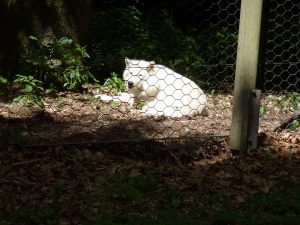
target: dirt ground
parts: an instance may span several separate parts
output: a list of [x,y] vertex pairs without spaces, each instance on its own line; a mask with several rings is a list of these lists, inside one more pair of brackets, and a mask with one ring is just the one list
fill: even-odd
[[[193,215],[193,209],[197,215],[214,221],[214,213],[225,209],[233,211],[247,212],[249,198],[262,195],[271,196],[277,190],[276,184],[280,181],[286,183],[283,190],[279,188],[280,193],[289,195],[288,187],[299,187],[300,181],[299,165],[300,157],[300,144],[292,144],[269,133],[264,136],[259,149],[253,150],[244,157],[237,157],[231,154],[228,147],[228,139],[202,143],[205,147],[206,153],[196,154],[194,147],[183,149],[185,156],[194,154],[198,156],[187,160],[176,152],[168,151],[152,151],[150,158],[144,151],[138,151],[139,147],[135,144],[134,151],[128,151],[126,144],[114,145],[114,152],[103,153],[103,146],[62,146],[26,148],[12,146],[4,151],[0,151],[0,223],[3,219],[5,224],[43,224],[47,221],[51,224],[86,224],[81,222],[105,216],[126,218],[136,214],[141,217],[156,218],[157,209],[164,210],[173,205],[183,214]],[[132,185],[139,185],[131,182],[142,182],[142,187],[149,185],[141,200],[130,192]],[[286,211],[281,211],[283,207],[274,209],[275,213],[271,215],[268,210],[268,201],[257,209],[258,213],[267,211],[269,216],[266,220],[277,216],[276,212],[284,218]],[[290,211],[297,213],[299,194],[292,197],[287,197],[295,202]],[[278,224],[280,223],[265,223],[254,224]],[[279,199],[278,207],[283,204]],[[158,150],[154,144],[152,150]],[[213,222],[208,224],[226,224]],[[104,224],[99,222],[87,224]],[[297,222],[284,224],[300,224]],[[203,216],[203,211],[196,211],[205,208]],[[284,202],[284,206],[291,203]],[[52,223],[48,221],[57,221]]]
[[[1,141],[2,145],[9,144],[33,145],[90,143],[101,141],[113,141],[178,138],[212,136],[224,136],[229,135],[231,120],[231,111],[233,100],[232,95],[216,94],[208,95],[208,116],[185,117],[178,119],[162,117],[152,117],[139,115],[138,110],[130,108],[127,104],[104,103],[94,98],[89,94],[83,94],[65,93],[51,98],[49,97],[45,98],[46,103],[46,107],[42,109],[36,106],[27,107],[25,106],[0,102],[0,109]],[[262,100],[262,104],[267,110],[260,116],[260,123],[259,132],[274,131],[290,118],[291,118],[299,113],[279,108],[277,101],[271,100],[265,95]],[[299,133],[299,129],[291,133]]]
[[[207,207],[207,217],[215,218],[213,212],[224,209],[224,204],[229,205],[230,210],[247,210],[247,198],[272,193],[278,180],[288,180],[286,187],[299,187],[300,181],[299,165],[300,159],[300,133],[299,126],[292,129],[286,123],[299,119],[299,112],[289,111],[289,103],[284,107],[280,106],[280,96],[271,97],[265,94],[262,99],[263,110],[260,117],[259,148],[248,153],[243,157],[237,157],[230,149],[228,136],[230,129],[232,96],[220,94],[209,95],[209,116],[177,119],[147,117],[139,116],[136,110],[130,110],[126,104],[118,106],[100,102],[88,95],[70,93],[46,99],[46,109],[23,107],[3,102],[0,105],[0,137],[3,151],[0,151],[0,220],[9,221],[14,224],[44,224],[44,221],[59,221],[52,224],[81,224],[102,214],[104,209],[109,216],[114,217],[136,215],[155,218],[155,210],[167,208],[170,201],[167,193],[171,190],[177,190],[171,200],[171,204],[179,204],[178,210],[184,214],[191,214],[194,209]],[[152,177],[158,180],[153,189],[139,201],[132,200],[129,194],[120,193],[120,188],[140,179],[151,186]]]
[[[109,103],[101,102],[90,94],[70,93],[63,93],[53,97],[49,97],[45,98],[45,109],[35,106],[30,107],[4,102],[0,102],[0,119],[1,133],[0,137],[2,144],[38,145],[59,144],[93,143],[100,141],[116,141],[182,138],[220,136],[228,136],[230,131],[233,96],[222,94],[208,94],[208,108],[209,116],[184,117],[179,119],[160,117],[152,117],[139,115],[138,110],[130,108],[127,104]],[[276,96],[271,99],[269,95],[263,95],[261,103],[265,111],[261,114],[259,132],[268,132],[277,130],[286,137],[291,139],[294,143],[298,143],[299,126],[293,130],[279,129],[286,121],[299,115],[300,113],[289,110],[288,105],[284,108],[280,106],[280,96]]]

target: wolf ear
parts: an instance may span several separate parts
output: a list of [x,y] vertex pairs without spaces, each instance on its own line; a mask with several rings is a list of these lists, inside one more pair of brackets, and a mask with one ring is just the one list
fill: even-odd
[[127,67],[131,66],[132,64],[131,60],[130,59],[126,57],[125,59],[125,63]]
[[155,63],[156,62],[153,61],[149,62],[149,65],[147,69],[149,72],[154,69]]

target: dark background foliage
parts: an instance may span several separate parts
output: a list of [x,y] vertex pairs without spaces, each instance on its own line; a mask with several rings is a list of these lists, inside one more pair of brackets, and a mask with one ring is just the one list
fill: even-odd
[[[240,0],[233,1],[225,0],[200,0],[171,1],[130,0],[125,1],[117,0],[94,1],[90,0],[27,1],[15,0],[0,0],[0,70],[0,75],[13,81],[17,73],[25,73],[19,67],[21,51],[28,48],[28,36],[33,35],[43,40],[54,35],[58,39],[66,35],[82,46],[86,46],[91,59],[88,65],[97,78],[102,80],[108,77],[111,72],[122,73],[124,56],[152,60],[165,65],[193,79],[205,89],[224,90],[232,89],[234,73],[239,17]],[[262,49],[261,76],[259,80],[259,88],[267,90],[299,90],[298,68],[299,54],[299,8],[297,0],[282,1],[268,0],[266,4],[264,18],[265,22]]]

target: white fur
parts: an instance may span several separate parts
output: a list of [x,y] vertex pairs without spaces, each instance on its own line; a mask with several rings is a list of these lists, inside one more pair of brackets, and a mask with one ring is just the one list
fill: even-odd
[[133,60],[126,58],[125,60],[126,68],[123,74],[123,78],[128,88],[128,93],[133,96],[135,100],[144,100],[147,104],[142,108],[141,112],[147,115],[152,115],[156,116],[163,115],[169,117],[193,116],[198,114],[207,115],[206,107],[207,103],[207,98],[203,91],[191,80],[162,65],[156,65],[152,60],[152,62],[141,60]]
[[133,95],[125,92],[121,92],[119,95],[115,96],[111,96],[104,94],[99,94],[94,96],[97,98],[98,98],[103,101],[106,102],[116,101],[121,102],[128,103],[131,107],[134,103],[134,99]]

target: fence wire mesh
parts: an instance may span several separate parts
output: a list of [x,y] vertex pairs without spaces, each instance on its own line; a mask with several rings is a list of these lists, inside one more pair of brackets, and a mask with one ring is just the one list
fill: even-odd
[[[134,140],[150,140],[195,137],[223,136],[229,134],[231,116],[232,92],[233,86],[240,2],[225,0],[182,1],[176,2],[166,0],[153,2],[149,1],[118,1],[108,0],[94,3],[94,10],[92,43],[89,48],[92,60],[91,65],[97,77],[109,77],[109,73],[116,72],[106,81],[104,86],[86,85],[85,91],[80,93],[68,92],[60,92],[53,96],[43,96],[44,108],[34,104],[26,104],[22,101],[12,103],[8,100],[15,97],[15,93],[1,102],[1,138],[4,143],[27,145],[69,144]],[[125,57],[142,61],[136,61],[134,75],[140,82],[132,84],[131,78],[123,77],[134,96],[115,92],[114,87],[121,86],[119,79],[124,70],[128,70],[124,62]],[[131,90],[130,85],[136,85],[140,88],[138,94]],[[150,72],[151,61],[155,61],[154,72]],[[203,110],[207,110],[208,115],[200,115]],[[154,93],[147,93],[147,87],[151,89]],[[148,103],[155,98],[157,104]],[[156,92],[165,94],[157,97]],[[109,102],[106,98],[116,98]],[[150,111],[149,115],[144,115],[146,111]],[[150,63],[145,66],[143,62]]]
[[[91,143],[98,142],[107,142],[172,139],[182,138],[227,136],[230,131],[233,85],[239,21],[240,1],[219,0],[185,1],[175,2],[167,1],[108,1],[94,2],[93,30],[91,44],[88,48],[91,58],[90,64],[96,78],[108,78],[99,85],[89,84],[85,86],[82,92],[60,92],[53,96],[37,96],[37,101],[43,99],[43,106],[20,98],[16,101],[12,102],[20,93],[1,94],[0,110],[1,140],[2,144],[38,145]],[[281,1],[277,0],[269,0],[263,18],[267,19],[263,31],[262,48],[263,56],[260,85],[264,92],[260,110],[260,131],[282,131],[294,141],[300,141],[296,137],[299,133],[299,101],[300,97],[299,60],[299,25],[300,3],[296,0]],[[136,60],[133,66],[135,70],[131,71],[124,61],[125,56]],[[122,76],[124,71],[130,71],[129,76]],[[60,66],[53,60],[53,68]],[[137,85],[135,92],[130,85]],[[204,115],[204,107],[209,115]],[[164,93],[158,97],[157,92]],[[152,104],[154,98],[157,104]]]
[[300,83],[299,62],[300,54],[299,50],[300,46],[300,38],[299,40],[300,29],[299,25],[300,5],[299,1],[293,0],[284,1],[276,0],[266,1],[266,13],[263,17],[266,19],[263,42],[263,57],[261,82],[261,86],[264,90],[264,96],[261,105],[260,129],[266,131],[280,131],[278,133],[281,137],[295,143],[300,141],[299,119],[300,117]]

